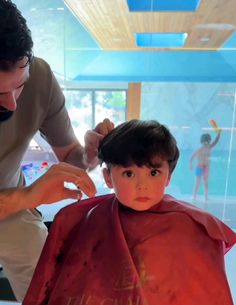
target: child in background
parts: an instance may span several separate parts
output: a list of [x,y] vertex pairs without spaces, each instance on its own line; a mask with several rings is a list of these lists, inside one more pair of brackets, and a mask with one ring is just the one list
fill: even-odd
[[236,242],[236,234],[217,218],[187,203],[180,201],[169,195],[165,195],[165,188],[169,182],[179,156],[179,151],[174,138],[166,127],[154,121],[131,120],[120,125],[110,132],[101,142],[99,148],[100,163],[105,163],[103,174],[108,187],[113,188],[116,193],[88,199],[63,208],[57,215],[54,221],[23,305],[166,305],[233,305],[224,265],[224,255]]
[[208,181],[210,170],[210,161],[211,151],[212,149],[219,141],[221,133],[221,129],[215,127],[215,131],[218,133],[215,139],[211,144],[211,138],[210,134],[203,134],[201,137],[200,141],[202,145],[202,146],[193,153],[190,159],[190,168],[192,171],[193,167],[193,162],[196,158],[197,162],[195,173],[196,176],[194,189],[193,194],[193,199],[195,202],[197,198],[197,194],[200,186],[201,180],[202,177],[203,179],[204,193],[205,203],[208,199]]

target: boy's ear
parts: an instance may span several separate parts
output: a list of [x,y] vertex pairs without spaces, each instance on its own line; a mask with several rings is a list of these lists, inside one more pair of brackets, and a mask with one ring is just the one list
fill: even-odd
[[105,168],[104,167],[102,171],[104,179],[106,183],[106,184],[109,188],[113,188],[113,186],[109,170]]
[[169,175],[166,183],[166,188],[169,184],[171,179],[171,175]]

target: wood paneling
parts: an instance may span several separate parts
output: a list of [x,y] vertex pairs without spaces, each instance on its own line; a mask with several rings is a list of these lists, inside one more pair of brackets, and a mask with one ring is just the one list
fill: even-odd
[[110,50],[144,50],[144,48],[137,48],[135,42],[134,33],[139,32],[185,32],[189,34],[185,45],[182,49],[205,50],[218,49],[230,36],[236,30],[235,4],[235,0],[202,0],[199,9],[195,12],[129,12],[126,0],[65,0],[66,4],[71,8],[80,21],[98,42],[103,49]]
[[141,100],[141,83],[129,83],[128,88],[127,110],[127,120],[134,119],[138,119],[140,118]]

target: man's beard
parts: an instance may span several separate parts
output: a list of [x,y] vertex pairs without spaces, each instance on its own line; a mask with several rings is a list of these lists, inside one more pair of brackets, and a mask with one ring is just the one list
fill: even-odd
[[6,121],[7,120],[13,115],[13,111],[10,111],[5,108],[1,106],[0,107],[0,122]]

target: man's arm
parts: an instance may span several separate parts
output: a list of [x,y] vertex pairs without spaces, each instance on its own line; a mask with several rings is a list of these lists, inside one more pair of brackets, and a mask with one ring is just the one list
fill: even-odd
[[42,204],[50,204],[62,200],[71,198],[72,199],[78,199],[78,195],[80,196],[80,191],[73,189],[69,189],[64,186],[64,182],[69,182],[79,186],[80,190],[84,192],[89,197],[93,197],[96,193],[96,188],[93,182],[86,172],[86,171],[75,166],[65,163],[60,163],[53,166],[43,175],[29,186],[18,188],[13,188],[6,190],[0,191],[0,219],[3,219],[21,210],[29,208],[34,208]]
[[24,187],[20,188],[12,188],[7,190],[1,191],[0,192],[0,220],[5,218],[11,215],[16,213],[25,208],[30,208],[30,206],[28,206],[28,188]]
[[69,145],[62,147],[52,147],[53,150],[57,157],[60,162],[64,162],[75,165],[81,168],[86,169],[87,169],[87,167],[84,161],[84,152],[85,154],[84,147],[77,141]]

